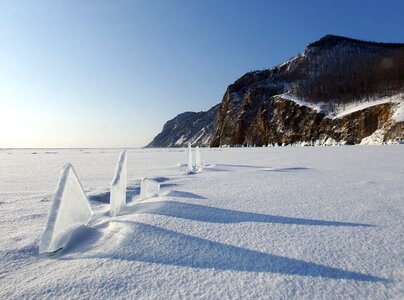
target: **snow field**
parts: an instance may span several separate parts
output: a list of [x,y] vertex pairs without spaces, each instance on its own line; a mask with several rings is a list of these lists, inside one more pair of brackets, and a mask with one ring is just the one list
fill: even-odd
[[[378,147],[357,146],[337,147],[301,147],[204,149],[204,171],[187,175],[187,165],[176,165],[186,160],[187,152],[183,149],[128,149],[128,173],[127,206],[115,219],[109,216],[109,185],[119,150],[51,150],[11,150],[0,151],[0,220],[3,231],[0,245],[0,298],[38,297],[43,298],[65,297],[88,298],[222,298],[293,298],[320,299],[403,298],[403,188],[404,147],[395,145]],[[38,257],[38,242],[43,229],[60,168],[66,161],[73,164],[88,195],[95,213],[89,225],[78,229],[65,249],[50,259]],[[140,201],[140,179],[144,177],[152,178],[161,185],[160,197]]]

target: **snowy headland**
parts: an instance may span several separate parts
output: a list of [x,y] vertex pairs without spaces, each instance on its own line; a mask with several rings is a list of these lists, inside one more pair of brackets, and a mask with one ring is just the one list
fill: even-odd
[[[219,148],[201,149],[204,167],[198,172],[187,172],[187,149],[127,149],[127,206],[114,218],[109,213],[110,188],[120,149],[0,149],[0,298],[81,298],[170,299],[181,298],[250,299],[263,298],[304,299],[398,299],[404,297],[403,251],[404,237],[404,145],[383,146],[236,148]],[[93,214],[89,223],[78,228],[65,248],[52,255],[40,255],[38,249],[62,166],[72,163],[90,202]],[[159,196],[146,199],[140,198],[140,180],[145,177],[153,179],[160,184]]]

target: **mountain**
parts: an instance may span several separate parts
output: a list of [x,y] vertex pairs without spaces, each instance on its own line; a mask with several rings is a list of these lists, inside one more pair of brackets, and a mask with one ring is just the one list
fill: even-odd
[[146,147],[181,147],[186,145],[190,142],[194,145],[205,146],[209,146],[211,135],[215,126],[215,121],[219,106],[219,104],[210,109],[209,111],[203,112],[186,112],[178,115],[174,118],[168,121],[164,126],[162,132],[157,135]]
[[[403,110],[404,92],[404,44],[379,43],[363,41],[332,35],[328,35],[307,46],[303,53],[274,68],[246,73],[227,88],[221,103],[207,112],[182,114],[167,123],[160,134],[148,145],[153,147],[172,146],[184,146],[189,140],[194,144],[215,146],[232,145],[243,145],[292,144],[296,143],[311,144],[324,144],[340,143],[347,144],[370,143],[380,143],[387,140],[404,138]],[[211,116],[216,111],[216,118]],[[199,137],[203,132],[203,139]],[[164,139],[157,138],[164,135]]]

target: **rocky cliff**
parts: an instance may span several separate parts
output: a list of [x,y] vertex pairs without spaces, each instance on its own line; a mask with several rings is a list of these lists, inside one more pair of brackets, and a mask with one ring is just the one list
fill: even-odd
[[399,103],[393,102],[389,102],[368,107],[340,117],[327,117],[324,113],[320,113],[315,109],[305,106],[300,105],[293,101],[285,99],[280,96],[273,96],[261,102],[255,110],[257,113],[250,117],[240,114],[241,118],[235,122],[234,127],[224,126],[216,128],[233,128],[228,132],[220,132],[212,142],[213,146],[226,145],[253,145],[258,146],[272,144],[285,145],[305,142],[308,144],[318,143],[323,144],[327,142],[349,144],[358,144],[366,137],[370,136],[377,130],[385,129],[386,134],[394,131],[391,116]]
[[[390,139],[403,138],[403,128],[401,120],[393,117],[402,106],[404,87],[404,44],[391,44],[368,42],[328,35],[306,47],[303,53],[280,65],[270,69],[247,73],[228,87],[219,106],[215,106],[209,112],[181,114],[166,124],[162,132],[149,146],[184,146],[189,140],[194,144],[215,146],[230,145],[256,145],[306,143],[334,143],[355,144],[363,142],[382,142]],[[203,122],[195,122],[199,118],[203,118]]]
[[147,147],[182,147],[191,142],[192,145],[209,146],[212,133],[215,126],[215,121],[219,105],[217,105],[205,112],[186,112],[178,115],[174,118],[166,122],[161,133],[159,133]]

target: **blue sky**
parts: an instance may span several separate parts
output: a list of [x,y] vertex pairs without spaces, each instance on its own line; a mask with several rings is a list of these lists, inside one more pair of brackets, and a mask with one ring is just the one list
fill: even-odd
[[136,1],[56,1],[0,1],[0,147],[143,147],[161,130],[164,123],[181,112],[206,110],[220,102],[227,86],[248,71],[272,67],[303,51],[306,45],[328,33],[381,42],[404,42],[404,1],[343,0],[335,1],[224,1],[215,0],[201,1],[152,0]]

